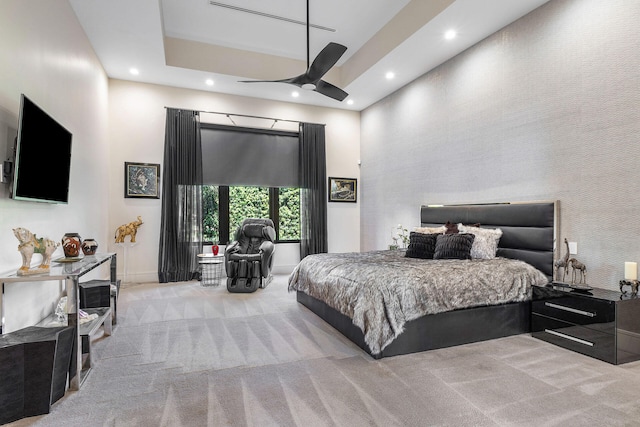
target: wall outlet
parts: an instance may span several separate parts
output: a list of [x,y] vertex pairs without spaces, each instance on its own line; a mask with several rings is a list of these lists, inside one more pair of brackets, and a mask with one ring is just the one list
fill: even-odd
[[569,250],[570,254],[577,255],[577,242],[568,242],[569,246]]

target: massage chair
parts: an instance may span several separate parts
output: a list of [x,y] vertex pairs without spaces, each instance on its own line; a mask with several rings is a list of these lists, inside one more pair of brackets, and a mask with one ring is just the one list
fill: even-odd
[[275,247],[274,243],[276,236],[274,225],[271,219],[261,219],[251,218],[244,220],[235,233],[234,240],[227,248],[225,252],[225,266],[227,277],[227,291],[234,293],[248,293],[253,292],[260,288],[266,287],[272,278],[271,272],[273,261],[273,255]]

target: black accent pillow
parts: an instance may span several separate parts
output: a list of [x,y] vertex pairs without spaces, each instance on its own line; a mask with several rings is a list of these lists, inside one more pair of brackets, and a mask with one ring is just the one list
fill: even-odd
[[409,239],[409,243],[404,257],[427,259],[433,259],[435,251],[437,236],[440,234],[426,234],[415,232],[410,232]]
[[471,259],[471,254],[470,254],[475,235],[464,233],[457,234],[450,234],[438,235],[435,248],[434,259]]

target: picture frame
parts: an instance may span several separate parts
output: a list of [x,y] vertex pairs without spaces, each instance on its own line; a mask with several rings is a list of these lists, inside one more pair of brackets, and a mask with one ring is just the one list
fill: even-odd
[[351,178],[329,177],[328,193],[329,202],[338,202],[357,203],[357,179]]
[[145,198],[160,199],[159,189],[160,169],[160,164],[147,163],[125,162],[124,173],[124,198]]

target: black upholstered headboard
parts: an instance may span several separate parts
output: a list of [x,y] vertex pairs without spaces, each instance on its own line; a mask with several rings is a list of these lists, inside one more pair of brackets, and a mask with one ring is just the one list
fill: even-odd
[[522,260],[534,266],[548,276],[552,281],[554,264],[554,252],[559,202],[547,202],[480,204],[433,206],[421,206],[421,226],[439,226],[449,221],[453,223],[474,224],[479,223],[482,228],[500,228],[503,232],[498,249],[497,256]]

